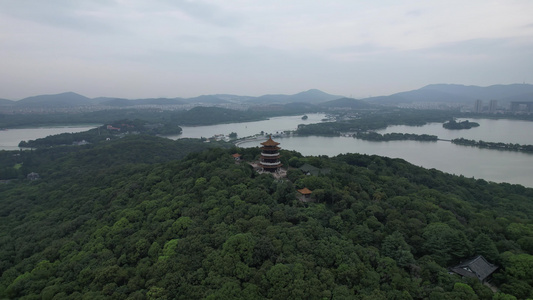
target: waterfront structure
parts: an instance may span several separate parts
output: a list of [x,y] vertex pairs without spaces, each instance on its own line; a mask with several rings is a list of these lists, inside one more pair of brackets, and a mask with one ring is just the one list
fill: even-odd
[[282,165],[280,161],[280,157],[279,150],[282,148],[278,147],[279,143],[272,140],[271,135],[268,140],[262,143],[261,151],[261,155],[259,164],[264,171],[273,172],[279,172]]

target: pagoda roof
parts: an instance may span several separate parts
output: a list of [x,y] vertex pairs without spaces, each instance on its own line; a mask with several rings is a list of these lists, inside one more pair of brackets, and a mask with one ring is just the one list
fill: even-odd
[[242,156],[243,155],[236,153],[231,155],[233,156],[231,157],[238,158]]
[[270,138],[266,141],[262,143],[261,144],[261,145],[268,146],[276,146],[280,144],[281,143],[276,142],[272,140],[271,136],[268,137]]
[[305,187],[303,189],[299,189],[298,192],[303,195],[308,195],[312,193],[312,191]]

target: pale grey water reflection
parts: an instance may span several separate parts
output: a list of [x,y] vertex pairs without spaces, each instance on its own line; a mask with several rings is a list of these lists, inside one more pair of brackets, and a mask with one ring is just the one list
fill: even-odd
[[459,121],[466,120],[479,123],[480,127],[476,127],[466,130],[449,130],[442,127],[442,123],[432,123],[421,126],[410,126],[400,125],[390,126],[383,130],[376,131],[383,134],[386,133],[407,133],[435,135],[442,139],[449,139],[462,138],[474,140],[482,140],[488,142],[519,143],[517,144],[533,144],[533,122],[527,121],[502,119],[498,120],[488,119],[470,119],[459,119]]
[[[533,154],[509,151],[502,151],[454,145],[447,141],[428,142],[406,141],[375,142],[359,140],[348,137],[324,137],[316,136],[300,137],[291,137],[275,138],[283,149],[295,150],[305,155],[324,155],[333,156],[344,153],[358,153],[404,159],[413,164],[427,168],[433,168],[453,174],[484,179],[490,181],[516,183],[533,188]],[[526,144],[533,144],[533,122],[509,120],[468,119],[477,122],[482,126],[468,130],[445,130],[439,122],[418,127],[404,126],[391,126],[378,132],[383,133],[397,132],[436,135],[443,139],[464,138],[484,141]],[[288,116],[253,122],[191,127],[183,127],[183,135],[168,137],[174,139],[188,137],[195,138],[210,137],[216,134],[228,134],[235,131],[239,137],[254,135],[262,131],[273,133],[277,131],[295,130],[299,124],[319,123],[326,116],[323,114],[309,114],[308,120],[301,120],[301,116]],[[96,126],[13,129],[0,132],[0,149],[9,150],[18,150],[17,144],[22,140],[34,139],[64,132],[78,132],[88,130]],[[259,141],[242,143],[239,147],[259,147]]]
[[[531,176],[533,168],[533,154],[509,151],[502,151],[462,146],[458,146],[446,141],[428,142],[406,141],[373,142],[344,137],[329,137],[309,136],[302,137],[279,138],[275,141],[280,142],[283,149],[295,150],[305,155],[323,155],[334,156],[346,153],[356,153],[385,156],[393,158],[401,158],[413,164],[427,168],[434,168],[448,173],[470,177],[480,178],[490,181],[516,183],[533,188],[533,176]],[[253,147],[258,146],[258,142],[242,143],[239,147]]]
[[[371,154],[396,158],[401,158],[413,164],[427,168],[434,168],[449,173],[468,177],[481,178],[489,181],[515,183],[533,188],[533,154],[519,152],[494,150],[455,145],[447,141],[427,142],[405,141],[376,142],[359,140],[345,137],[329,137],[309,136],[303,137],[277,138],[283,148],[297,151],[305,155],[324,155],[333,156],[345,153],[354,153]],[[467,130],[448,130],[443,128],[441,123],[433,123],[418,127],[408,126],[392,126],[377,132],[384,133],[390,133],[394,132],[437,135],[440,139],[452,139],[462,137],[468,139],[508,143],[533,144],[533,122],[510,120],[468,119],[480,123],[480,127]],[[240,147],[252,147],[259,146],[257,142],[239,144]]]
[[53,135],[64,133],[73,133],[87,131],[97,127],[97,125],[87,125],[85,126],[63,126],[51,127],[29,128],[22,128],[2,130],[0,132],[0,150],[19,150],[18,144],[22,141],[34,140],[39,138],[43,138],[48,136]]
[[226,135],[232,132],[236,132],[239,138],[258,134],[262,131],[269,133],[273,133],[291,130],[296,130],[299,124],[308,124],[319,123],[327,116],[321,113],[319,114],[307,114],[308,118],[307,120],[302,120],[302,115],[292,116],[274,117],[267,120],[241,123],[234,123],[214,125],[204,126],[182,126],[182,133],[179,135],[172,135],[166,136],[171,139],[188,138],[198,138],[203,137],[208,138],[218,134],[222,134]]

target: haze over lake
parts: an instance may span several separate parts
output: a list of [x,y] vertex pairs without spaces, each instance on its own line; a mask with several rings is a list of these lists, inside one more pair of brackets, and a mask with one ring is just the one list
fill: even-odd
[[55,135],[63,133],[74,133],[87,131],[96,127],[96,125],[75,125],[71,126],[44,127],[32,128],[23,128],[9,129],[0,131],[0,150],[19,150],[18,144],[22,141],[35,140],[33,139],[43,138],[51,135]]
[[497,120],[491,119],[481,119],[470,118],[466,119],[458,119],[458,121],[468,120],[472,122],[478,122],[480,126],[465,130],[449,130],[442,127],[442,123],[430,123],[423,126],[414,126],[398,125],[390,126],[383,130],[377,131],[382,134],[395,132],[400,133],[426,134],[438,136],[441,139],[449,139],[462,138],[474,140],[482,140],[486,142],[496,142],[526,144],[533,144],[533,136],[531,133],[533,129],[533,122],[518,120],[501,119]]
[[[380,142],[360,140],[348,137],[295,136],[276,138],[282,148],[297,151],[305,155],[324,155],[333,156],[345,153],[359,153],[384,156],[404,159],[416,165],[426,168],[433,168],[453,174],[496,182],[504,182],[520,184],[533,188],[533,178],[530,174],[533,167],[533,154],[509,151],[503,151],[455,145],[447,141],[428,142],[408,141],[398,141]],[[448,130],[443,128],[441,123],[432,123],[421,126],[391,126],[378,132],[383,134],[393,132],[437,135],[441,139],[463,138],[495,142],[533,144],[533,136],[527,133],[533,132],[533,122],[511,120],[469,119],[480,123],[480,127],[467,130]],[[226,124],[229,127],[207,126],[184,128],[184,135],[188,137],[207,137],[212,136],[214,132],[227,134],[232,131],[237,132],[240,137],[262,131],[272,132],[271,128],[277,131],[286,130],[294,130],[301,121],[298,117],[280,117],[264,121],[239,124]],[[238,145],[242,147],[259,147],[259,141],[250,141]],[[308,122],[319,122],[324,115],[309,115]],[[223,131],[231,127],[231,131]]]
[[[405,159],[413,164],[427,168],[433,168],[453,174],[484,179],[489,181],[515,183],[533,188],[533,178],[530,173],[533,168],[533,154],[509,151],[502,151],[455,145],[446,141],[429,142],[407,141],[398,141],[380,142],[359,140],[351,137],[294,136],[275,138],[283,149],[295,150],[305,155],[324,155],[333,156],[345,153],[359,153]],[[423,126],[391,126],[378,132],[383,134],[393,132],[437,135],[440,139],[450,139],[462,137],[469,139],[508,143],[533,144],[533,122],[514,120],[468,119],[479,123],[480,127],[464,130],[445,130],[440,123],[430,123]],[[168,137],[172,139],[209,137],[219,134],[237,133],[239,137],[251,136],[262,132],[273,133],[297,129],[298,124],[320,123],[326,114],[308,114],[308,120],[302,120],[301,116],[287,116],[252,122],[190,127],[184,125],[182,134]],[[18,150],[18,143],[22,140],[34,139],[65,132],[80,132],[94,128],[94,126],[12,129],[0,132],[0,150]],[[258,147],[260,142],[256,140],[239,144],[240,147]]]
[[302,120],[302,115],[294,116],[273,117],[267,120],[257,121],[253,122],[235,123],[224,124],[204,126],[181,126],[183,131],[180,135],[167,136],[172,139],[185,138],[192,138],[211,137],[217,134],[228,134],[232,132],[236,132],[239,138],[258,134],[262,131],[275,134],[277,132],[292,130],[296,130],[299,124],[308,124],[319,123],[322,119],[327,118],[325,114],[319,113],[321,114],[307,114],[307,120]]

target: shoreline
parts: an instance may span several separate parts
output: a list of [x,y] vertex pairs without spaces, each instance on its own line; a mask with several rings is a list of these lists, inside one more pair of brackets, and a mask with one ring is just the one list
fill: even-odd
[[241,144],[249,142],[265,140],[269,139],[263,136],[261,137],[248,137],[235,141],[234,144],[235,146],[239,146]]

